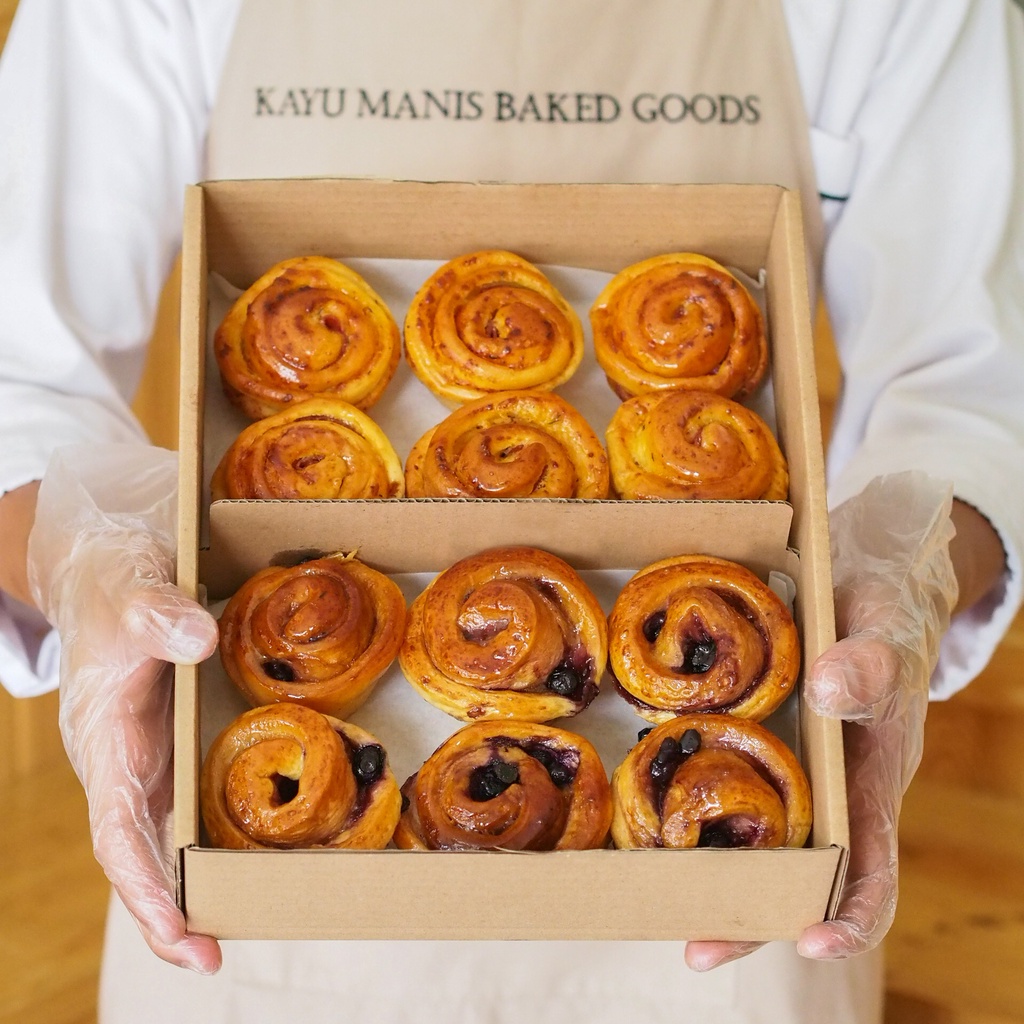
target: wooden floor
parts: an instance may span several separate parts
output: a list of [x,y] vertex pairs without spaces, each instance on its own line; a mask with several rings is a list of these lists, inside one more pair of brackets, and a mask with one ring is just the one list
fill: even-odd
[[[988,670],[962,694],[930,709],[925,759],[907,797],[902,825],[902,891],[898,915],[888,943],[887,1024],[1024,1024],[1024,683],[1024,615],[1018,618]],[[57,738],[55,698],[16,702],[0,693],[0,777],[10,804],[0,840],[0,1024],[84,1024],[95,1019],[95,995],[107,885],[91,857],[84,800]],[[175,413],[164,386],[172,351],[165,346],[158,371],[148,376],[138,403],[159,442],[172,443]],[[838,376],[830,351],[820,347],[823,415],[827,419]],[[0,47],[4,41],[16,0],[0,0]],[[173,334],[173,313],[164,316],[165,336]]]

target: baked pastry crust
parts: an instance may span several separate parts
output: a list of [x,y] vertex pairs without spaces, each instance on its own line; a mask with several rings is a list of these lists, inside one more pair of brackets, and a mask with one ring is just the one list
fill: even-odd
[[734,401],[710,392],[686,390],[643,394],[626,401],[615,412],[606,433],[613,488],[618,497],[629,499],[785,500],[788,493],[788,465],[777,442],[767,425],[756,413]]
[[788,747],[767,729],[752,722],[721,715],[687,715],[655,727],[635,745],[613,774],[613,841],[617,848],[690,848],[700,846],[754,847],[803,847],[813,821],[810,788],[800,764]]
[[211,478],[212,499],[368,499],[404,496],[405,486],[401,462],[386,435],[366,413],[337,398],[311,398],[293,407],[250,424],[228,448]]
[[336,555],[313,560],[291,567],[268,567],[249,579],[229,601],[220,618],[220,655],[227,675],[253,706],[278,701],[301,703],[324,713],[344,717],[360,706],[395,658],[402,642],[406,616],[405,600],[395,581],[351,557]]
[[559,557],[532,547],[495,548],[463,559],[435,578],[410,606],[407,632],[398,659],[409,683],[436,707],[463,721],[513,718],[540,723],[577,714],[596,696],[607,659],[607,627],[600,604],[576,572]]
[[753,573],[737,563],[705,555],[688,555],[661,560],[641,570],[624,586],[609,616],[609,662],[620,691],[643,718],[658,723],[689,712],[723,712],[758,722],[774,711],[794,689],[800,666],[799,639],[794,621],[781,599]]
[[703,255],[685,252],[659,255],[639,262],[617,273],[601,292],[590,311],[596,357],[614,391],[623,399],[650,391],[683,388],[694,388],[739,398],[753,391],[767,368],[767,346],[761,312],[745,287],[725,267]]
[[396,370],[402,346],[398,326],[381,298],[362,277],[337,260],[312,255],[284,260],[267,271],[236,300],[214,336],[214,350],[226,396],[251,419],[260,419],[309,398],[322,395],[340,398],[363,410],[375,404]]
[[466,404],[418,439],[406,463],[406,492],[411,497],[444,497],[501,498],[544,497],[598,499],[608,498],[609,482],[608,458],[599,439],[578,411],[555,393],[531,390],[489,395]]
[[442,850],[492,849],[519,850],[592,849],[606,846],[611,818],[611,799],[606,770],[589,741],[564,729],[516,721],[468,724],[446,740],[402,788],[404,810],[393,840],[398,848]]
[[576,313],[537,267],[516,254],[502,250],[483,250],[455,258],[438,269],[415,294],[406,316],[404,334],[406,358],[418,378],[449,408],[496,391],[532,389],[552,390],[568,380],[578,367],[583,355],[583,328]]
[[215,739],[204,761],[200,782],[201,811],[206,829],[213,846],[231,849],[299,848],[344,848],[381,849],[389,844],[401,812],[401,795],[381,744],[365,730],[299,705],[280,703],[244,712]]

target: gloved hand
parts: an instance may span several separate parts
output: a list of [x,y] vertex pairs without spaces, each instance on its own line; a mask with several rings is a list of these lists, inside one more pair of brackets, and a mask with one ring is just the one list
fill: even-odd
[[[851,838],[850,864],[836,919],[807,928],[796,944],[801,955],[817,959],[839,959],[870,950],[882,940],[894,918],[897,890],[897,826],[902,797],[921,759],[930,680],[958,593],[957,582],[947,548],[954,532],[950,518],[952,497],[949,485],[914,471],[876,479],[831,514],[830,525],[838,641],[816,660],[806,677],[805,700],[819,714],[843,719]],[[685,959],[692,969],[706,970],[754,951],[759,943],[690,942]]]
[[140,444],[64,448],[53,457],[40,487],[35,522],[29,541],[28,571],[34,599],[61,636],[60,727],[67,753],[86,791],[95,855],[151,947],[164,960],[208,974],[220,967],[220,949],[212,937],[187,934],[184,917],[174,903],[170,845],[163,842],[172,796],[172,662],[195,664],[213,653],[217,640],[216,621],[200,606],[184,597],[172,584],[176,521],[177,459],[172,453]]

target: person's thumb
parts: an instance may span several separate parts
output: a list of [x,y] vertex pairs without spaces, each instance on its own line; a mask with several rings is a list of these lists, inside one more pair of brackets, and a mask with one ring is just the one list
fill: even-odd
[[201,605],[188,598],[171,583],[149,583],[131,596],[122,616],[122,622],[130,637],[144,653],[159,660],[183,664],[195,664],[210,656],[216,648],[218,637],[217,621]]
[[873,720],[890,702],[899,682],[901,671],[900,656],[892,645],[878,638],[863,635],[847,637],[830,647],[812,665],[805,684],[805,699],[809,707],[818,714],[853,721]]

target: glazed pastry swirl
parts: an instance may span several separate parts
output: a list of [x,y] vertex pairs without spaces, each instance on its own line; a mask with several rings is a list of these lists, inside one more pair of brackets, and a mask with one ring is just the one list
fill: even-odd
[[214,349],[226,395],[252,420],[267,416],[308,398],[321,395],[340,398],[364,410],[376,402],[394,374],[400,354],[399,328],[384,303],[362,277],[335,259],[309,256],[282,261],[266,272],[237,299],[215,334]]
[[490,249],[455,258],[437,270],[414,296],[405,320],[405,355],[418,378],[451,408],[495,391],[557,388],[575,372],[583,355],[583,329],[575,312],[537,267],[511,252]]
[[662,560],[638,572],[620,593],[609,617],[610,663],[619,688],[641,716],[652,722],[664,722],[677,715],[700,711],[727,712],[735,716],[759,721],[775,710],[795,687],[800,661],[798,634],[787,608],[769,587],[743,566],[723,559],[696,555]]
[[480,398],[458,409],[416,443],[406,463],[406,489],[410,497],[519,497],[606,498],[608,494],[608,459],[597,436],[578,412],[556,394],[543,391],[518,391]]
[[654,728],[636,744],[613,774],[613,840],[617,848],[768,847],[801,847],[809,834],[812,816],[810,790],[805,774],[793,753],[772,732],[752,722],[719,715],[692,715],[678,718]]
[[225,454],[211,479],[212,499],[366,499],[404,496],[404,480],[400,461],[384,432],[365,413],[340,399],[312,398],[284,411],[252,423],[236,439]]
[[743,285],[719,263],[695,253],[672,253],[647,259],[624,269],[612,279],[598,297],[590,312],[596,356],[613,389],[624,399],[645,392],[689,387],[719,393],[728,397],[743,397],[758,384],[767,366],[767,349],[761,312]]
[[614,492],[622,498],[635,499],[785,500],[788,490],[788,465],[773,435],[759,415],[730,399],[703,391],[679,391],[644,394],[624,402],[614,415],[606,433]]
[[434,705],[462,721],[515,718],[536,723],[574,715],[585,708],[596,695],[607,657],[606,621],[597,600],[572,568],[555,556],[533,547],[495,549],[464,559],[435,578],[410,607],[408,629],[398,660],[409,683]]
[[397,655],[402,639],[406,615],[405,599],[397,585],[386,576],[352,558],[339,555],[308,561],[293,567],[270,567],[256,574],[239,589],[226,606],[220,618],[220,656],[228,676],[253,706],[281,700],[307,705],[319,711],[343,717],[360,706]]
[[213,846],[232,849],[316,847],[381,849],[390,842],[401,811],[401,796],[382,746],[365,730],[298,705],[276,704],[248,711],[231,723],[213,742],[202,767],[200,791],[203,820]]
[[606,772],[594,748],[582,737],[555,727],[513,721],[498,723],[477,723],[464,727],[447,740],[402,787],[404,811],[395,834],[395,844],[402,849],[460,850],[475,849],[535,850],[600,848],[606,845],[611,818],[611,798]]

